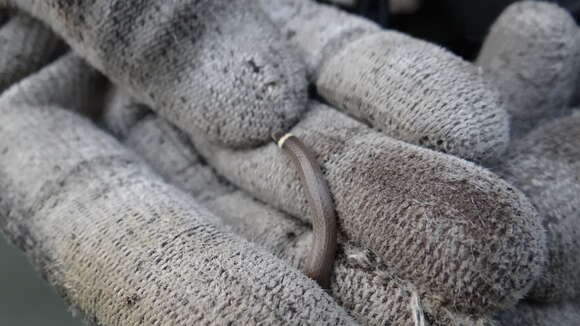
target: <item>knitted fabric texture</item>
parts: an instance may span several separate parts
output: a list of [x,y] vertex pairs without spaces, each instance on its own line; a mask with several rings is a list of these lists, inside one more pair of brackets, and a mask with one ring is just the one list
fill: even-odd
[[[234,232],[258,244],[296,267],[301,268],[307,255],[312,235],[310,227],[280,211],[253,199],[248,193],[236,189],[214,173],[195,152],[186,135],[163,120],[153,115],[142,115],[142,119],[133,119],[121,124],[129,127],[123,132],[117,131],[127,146],[134,149],[148,161],[167,180],[187,191],[212,211]],[[353,316],[364,325],[413,325],[410,304],[411,293],[416,290],[412,284],[393,277],[388,270],[388,266],[382,262],[371,252],[347,243],[343,243],[334,270],[331,290],[332,296]],[[442,306],[439,299],[425,292],[422,300],[427,309],[427,317],[432,325],[474,325],[476,321]],[[126,100],[114,101],[125,105],[111,105],[105,114],[108,122],[111,116],[132,118],[138,115],[125,115],[112,113],[115,111],[134,110],[136,104]]]
[[[20,106],[0,98],[0,113],[9,123],[0,125],[0,227],[12,241],[30,257],[39,271],[71,305],[95,325],[176,325],[241,323],[247,325],[355,325],[354,321],[320,288],[298,271],[260,249],[220,229],[218,220],[188,196],[162,181],[131,152],[83,118],[53,105],[51,97],[39,96],[35,102],[30,95]],[[12,87],[34,89],[31,94],[57,92],[47,75],[62,82],[64,92],[54,96],[63,101],[79,78],[70,72],[49,67]],[[91,68],[82,74],[95,74]],[[56,63],[67,62],[68,57]]]
[[574,114],[541,126],[519,141],[514,143],[506,160],[500,169],[500,173],[509,181],[523,191],[538,209],[547,235],[547,267],[529,295],[533,299],[545,301],[557,301],[574,298],[580,296],[580,276],[578,272],[580,268],[580,122],[580,111]]
[[512,134],[517,137],[528,132],[543,120],[560,116],[565,114],[574,89],[569,87],[577,81],[580,64],[580,41],[578,27],[569,13],[553,4],[539,1],[525,1],[516,3],[507,8],[493,25],[477,60],[501,92],[506,103],[505,107],[511,115]]
[[[217,324],[323,324],[414,325],[412,298],[418,296],[430,325],[485,325],[493,314],[515,306],[523,296],[539,292],[546,280],[559,278],[577,265],[553,268],[553,247],[565,248],[556,239],[565,232],[565,222],[548,231],[544,209],[523,186],[512,186],[494,173],[451,154],[483,163],[499,159],[508,142],[508,120],[492,78],[442,49],[305,0],[277,0],[279,11],[265,1],[64,1],[0,0],[38,17],[64,38],[74,51],[40,70],[41,63],[6,82],[14,85],[0,95],[0,225],[13,242],[29,255],[38,269],[73,306],[98,325]],[[329,295],[300,273],[311,238],[310,209],[297,174],[275,144],[267,142],[272,131],[291,131],[316,153],[330,187],[337,210],[341,243]],[[125,146],[66,109],[80,111],[105,98],[108,109],[103,120]],[[344,111],[308,99],[305,92],[307,72],[327,101]],[[118,86],[109,97],[100,96],[102,77],[77,56],[81,56]],[[31,63],[50,53],[40,49],[25,54]],[[413,125],[399,135],[384,125],[398,126]],[[548,97],[553,86],[546,84],[536,90]],[[401,121],[389,123],[385,112],[394,112]],[[577,199],[569,199],[570,212],[579,211]],[[562,141],[565,158],[574,140]],[[513,94],[526,91],[525,85],[515,84]],[[289,38],[289,46],[279,39],[280,31]],[[546,178],[546,188],[560,184]],[[526,5],[528,12],[545,7]],[[152,168],[126,148],[135,150]],[[575,86],[571,78],[562,87]],[[564,203],[554,199],[547,207]],[[349,73],[359,88],[346,79]]]
[[508,141],[508,117],[500,102],[498,92],[486,85],[482,75],[475,66],[432,44],[409,37],[394,31],[384,31],[372,23],[329,6],[318,4],[310,0],[261,0],[262,6],[291,42],[300,50],[320,94],[334,106],[362,120],[388,135],[401,140],[476,161],[490,161],[498,158],[504,151]]
[[[307,114],[291,131],[317,154],[334,197],[340,227],[346,237],[355,244],[371,250],[382,259],[390,263],[389,269],[400,278],[410,281],[420,289],[437,295],[456,305],[456,309],[469,313],[479,313],[511,304],[523,294],[539,273],[539,266],[543,261],[544,239],[542,230],[535,210],[523,194],[489,172],[466,161],[394,140],[372,130],[324,105],[312,104]],[[249,151],[234,151],[209,144],[200,135],[192,139],[196,147],[212,167],[235,184],[259,198],[292,215],[308,220],[309,208],[297,175],[287,158],[280,154],[274,143]]]
[[[395,276],[410,282],[429,295],[442,297],[454,311],[479,315],[513,304],[529,287],[539,272],[538,265],[543,262],[543,233],[536,221],[535,211],[523,196],[493,175],[464,161],[392,140],[325,106],[313,103],[308,113],[292,132],[306,142],[319,156],[333,193],[339,216],[339,223],[345,235],[354,245],[370,249],[379,259],[390,262],[389,269]],[[231,151],[201,142],[202,136],[192,139],[204,157],[218,172],[262,200],[308,222],[309,210],[295,171],[288,168],[289,163],[273,144],[249,151]],[[405,172],[396,168],[401,161],[410,162]],[[409,247],[404,244],[423,243],[426,245]],[[489,279],[497,280],[493,287],[489,287]],[[375,225],[374,230],[368,230],[369,223]],[[431,273],[433,268],[439,269],[440,273]],[[367,153],[357,159],[358,153]],[[486,226],[494,229],[482,231]],[[364,176],[374,176],[369,181]],[[442,196],[449,190],[449,197]],[[482,213],[487,206],[491,210]],[[380,177],[390,178],[387,182]],[[510,270],[509,276],[503,270]]]
[[214,142],[240,147],[268,142],[273,131],[288,129],[296,120],[305,107],[306,85],[303,68],[291,49],[281,42],[279,33],[254,1],[235,0],[165,1],[118,0],[100,1],[24,0],[3,2],[34,15],[49,25],[70,44],[72,48],[115,82],[161,113],[167,119],[188,132],[203,132]]
[[[38,103],[46,103],[73,111],[77,111],[90,116],[95,114],[103,105],[102,97],[105,93],[106,85],[106,79],[91,67],[81,58],[74,54],[68,54],[59,58],[52,64],[38,71],[5,91],[0,98],[0,103],[7,106],[29,106]],[[51,90],[47,92],[47,85],[51,86]]]
[[61,41],[48,30],[40,23],[26,16],[18,16],[11,19],[4,25],[1,24],[8,19],[6,11],[0,10],[0,54],[0,65],[2,69],[0,76],[0,92],[4,91],[10,84],[23,78],[40,68],[54,59],[64,47]]

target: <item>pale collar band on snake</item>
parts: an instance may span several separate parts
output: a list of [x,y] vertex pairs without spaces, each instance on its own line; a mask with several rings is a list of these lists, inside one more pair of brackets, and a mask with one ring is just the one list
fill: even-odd
[[271,136],[281,149],[289,155],[298,172],[301,183],[305,190],[312,211],[313,239],[310,254],[307,261],[306,270],[306,274],[315,281],[323,288],[329,288],[330,284],[331,274],[335,258],[337,245],[337,229],[336,214],[329,188],[316,159],[310,150],[296,137],[290,133],[276,133]]

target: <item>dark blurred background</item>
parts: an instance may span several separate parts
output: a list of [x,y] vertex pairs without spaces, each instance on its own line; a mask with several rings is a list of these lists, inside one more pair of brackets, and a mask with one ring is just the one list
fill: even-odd
[[58,326],[81,325],[80,321],[74,319],[62,300],[48,284],[39,277],[22,253],[8,243],[4,236],[0,234],[0,326]]
[[[320,2],[333,3],[340,3],[349,2],[353,4],[340,6],[347,10],[367,17],[387,28],[395,29],[422,39],[442,45],[458,55],[468,60],[473,60],[476,56],[489,27],[500,13],[508,6],[518,0],[493,0],[477,1],[455,0],[400,0],[396,2],[416,2],[414,10],[403,10],[395,14],[389,10],[388,0],[326,0]],[[543,0],[547,2],[556,3],[571,12],[578,23],[580,16],[580,0]]]
[[[455,0],[418,0],[418,6],[411,10],[395,13],[390,10],[387,0],[342,0],[353,4],[341,6],[346,10],[365,16],[387,28],[392,28],[441,45],[468,60],[474,59],[491,24],[504,8],[516,0],[495,0],[477,1]],[[81,325],[80,321],[74,319],[61,300],[56,294],[34,271],[24,256],[14,248],[8,245],[4,237],[0,234],[0,325],[21,326],[53,326]],[[577,20],[580,16],[580,0],[550,0],[569,10]]]

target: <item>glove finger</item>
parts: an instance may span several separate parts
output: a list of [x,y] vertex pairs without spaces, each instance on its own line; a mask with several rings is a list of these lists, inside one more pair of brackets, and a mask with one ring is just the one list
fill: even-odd
[[[138,153],[166,180],[184,190],[216,215],[229,230],[259,245],[298,268],[302,268],[312,232],[307,226],[272,208],[266,206],[233,187],[215,174],[210,167],[204,164],[201,157],[196,152],[184,133],[146,109],[142,109],[141,114],[133,114],[137,108],[144,108],[128,96],[117,94],[118,99],[106,110],[105,123],[116,128],[123,126],[128,128],[116,134],[121,134],[124,144]],[[410,313],[399,307],[390,307],[388,303],[398,303],[389,299],[402,296],[401,290],[385,292],[386,287],[381,284],[375,287],[376,295],[383,294],[387,304],[365,301],[364,306],[368,314],[360,315],[361,302],[354,301],[350,291],[354,292],[355,288],[349,286],[353,279],[348,280],[349,273],[354,268],[348,268],[339,257],[331,289],[332,294],[359,322],[369,325],[389,324],[395,318],[408,319]],[[127,120],[123,122],[112,122],[115,118]],[[356,276],[368,278],[366,274]],[[132,112],[124,114],[120,111]],[[374,320],[368,319],[372,315]]]
[[498,93],[486,85],[484,78],[477,68],[438,46],[403,35],[397,32],[381,30],[377,25],[334,8],[305,0],[261,0],[262,7],[300,51],[307,64],[312,79],[316,84],[319,93],[334,106],[360,119],[391,137],[475,161],[492,161],[502,154],[508,142],[508,117],[500,102]]
[[[29,17],[22,15],[18,15],[11,18],[7,23],[0,27],[0,72],[0,94],[9,86],[36,71],[56,58],[64,49],[63,43],[50,31],[40,23]],[[0,10],[5,13],[6,11]]]
[[288,129],[296,120],[305,107],[306,85],[302,64],[280,39],[278,32],[254,1],[233,0],[178,1],[170,2],[154,0],[145,1],[133,0],[88,1],[68,3],[57,0],[39,1],[31,0],[7,2],[43,20],[68,42],[73,49],[117,84],[123,86],[141,101],[158,110],[159,114],[189,133],[196,131],[205,133],[212,141],[235,147],[255,145],[269,141],[272,131]]
[[516,138],[520,137],[531,130],[543,120],[560,116],[566,113],[580,70],[580,40],[576,23],[569,13],[556,5],[544,2],[524,1],[513,4],[507,8],[493,25],[478,57],[477,62],[501,92],[511,119],[511,133]]
[[[576,107],[580,105],[580,68],[577,73],[575,86],[572,97],[570,101],[570,107]],[[577,32],[577,41],[580,45],[580,27]],[[580,59],[580,46],[576,54],[578,58],[579,61]]]
[[580,147],[580,110],[572,115],[555,120],[539,127],[520,140],[514,143],[506,160],[498,169],[498,173],[525,193],[539,211],[547,235],[547,259],[543,274],[529,294],[532,299],[544,301],[557,301],[577,297],[580,293],[580,228]]
[[[426,292],[438,295],[454,305],[455,310],[484,314],[489,311],[513,304],[529,287],[539,272],[538,266],[543,264],[543,235],[534,210],[522,195],[494,176],[466,162],[381,137],[369,149],[364,139],[373,133],[359,124],[323,106],[319,107],[294,130],[317,152],[327,152],[318,159],[324,163],[337,207],[342,228],[348,239],[358,246],[371,249],[381,260],[398,263],[388,268]],[[308,222],[308,207],[296,174],[276,148],[268,146],[252,151],[232,151],[202,143],[197,137],[194,142],[211,165],[221,174],[249,191],[258,198]],[[375,155],[373,162],[380,162],[382,171],[391,159],[377,155],[384,151],[394,154],[393,170],[376,173],[351,162],[353,147]],[[410,188],[403,189],[395,180],[381,179],[399,175]],[[397,156],[404,162],[409,174],[401,172]],[[422,178],[416,178],[424,168],[430,171]],[[469,233],[469,226],[477,228],[477,221],[482,229]],[[463,280],[471,284],[457,287],[452,286]],[[433,266],[440,266],[441,272],[433,275]],[[465,174],[465,178],[457,178],[458,170]],[[348,138],[361,135],[358,142]],[[413,159],[404,158],[407,152]],[[483,221],[494,221],[489,226]],[[273,186],[282,184],[290,187]]]
[[102,117],[102,122],[108,131],[112,133],[117,139],[124,140],[128,135],[128,131],[141,120],[152,113],[148,106],[141,104],[134,98],[125,94],[117,87],[112,87],[107,94],[107,98]]
[[127,146],[134,149],[157,171],[171,183],[176,185],[201,202],[232,192],[235,188],[227,185],[223,180],[219,179],[211,169],[203,164],[202,158],[196,153],[187,136],[181,131],[155,115],[151,114],[139,121],[138,125],[128,130],[129,134],[124,141]]
[[[218,229],[214,224],[220,222],[186,195],[163,182],[130,151],[77,115],[53,106],[34,106],[6,104],[0,99],[0,158],[0,228],[12,242],[26,253],[46,279],[50,281],[72,306],[98,325],[191,325],[196,324],[221,325],[235,322],[246,325],[269,324],[353,325],[353,321],[330,297],[299,272],[252,245]],[[38,79],[40,84],[51,79]]]
[[[310,227],[286,214],[256,200],[247,193],[237,189],[215,173],[194,150],[187,136],[182,132],[162,119],[153,114],[140,118],[112,125],[117,126],[122,125],[130,127],[122,133],[125,144],[136,151],[166,180],[187,192],[221,219],[224,225],[233,232],[259,245],[298,268],[303,268],[312,240],[312,231]],[[412,293],[417,292],[411,284],[402,280],[397,280],[388,273],[388,266],[379,263],[373,254],[345,242],[341,244],[335,265],[330,289],[333,297],[359,322],[366,325],[413,325],[412,310],[410,303]],[[450,307],[441,307],[439,300],[428,293],[421,293],[421,298],[431,325],[460,325],[459,321],[467,318],[458,313],[449,311]],[[119,110],[133,111],[138,105],[126,98],[115,103],[125,103],[125,107],[119,105],[108,108],[107,112]],[[110,112],[105,116],[131,119],[136,116]]]
[[70,53],[61,57],[51,64],[41,69],[20,82],[9,87],[0,98],[0,105],[25,106],[56,106],[76,112],[79,108],[83,108],[83,114],[89,116],[97,116],[102,105],[101,99],[105,92],[107,84],[106,79],[76,54]]
[[[366,128],[359,123],[323,105],[313,104],[308,113],[291,131],[313,150],[321,164],[334,198],[340,228],[349,241],[372,251],[381,259],[388,262],[393,274],[416,285],[420,289],[438,295],[456,304],[459,311],[474,313],[509,305],[526,292],[539,273],[539,268],[543,263],[544,244],[543,232],[536,212],[524,195],[493,174],[466,161],[394,140]],[[296,217],[308,217],[309,209],[297,173],[274,143],[249,151],[234,151],[209,144],[201,135],[192,138],[197,149],[210,165],[233,183],[248,191],[258,198]]]
[[[418,291],[414,285],[391,274],[388,263],[382,262],[370,251],[363,249],[345,241],[340,247],[334,266],[330,290],[333,297],[359,322],[366,325],[414,325],[415,308],[412,303],[413,296],[418,295],[425,312],[425,317],[433,326],[474,324],[485,321],[487,316],[468,316],[456,311],[452,305],[441,304],[440,297],[427,293]],[[217,215],[221,216],[225,223],[234,232],[258,244],[283,259],[300,268],[306,263],[305,259],[309,252],[313,234],[310,228],[285,214],[257,201],[244,192],[238,190],[204,201],[204,205]]]

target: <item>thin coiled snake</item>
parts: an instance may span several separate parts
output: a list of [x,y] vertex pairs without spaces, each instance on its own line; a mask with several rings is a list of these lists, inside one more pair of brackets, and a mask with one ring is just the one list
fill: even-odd
[[306,274],[315,281],[323,288],[327,289],[330,285],[330,278],[336,253],[337,243],[337,230],[336,215],[333,202],[326,181],[314,156],[311,152],[300,140],[290,133],[285,134],[277,133],[272,136],[274,140],[291,158],[293,163],[298,171],[301,182],[306,191],[307,197],[313,213],[312,221],[313,229],[313,237],[311,249],[306,268]]
[[[335,257],[337,244],[337,232],[336,215],[333,202],[326,181],[314,156],[306,146],[296,137],[290,133],[284,134],[277,133],[272,136],[279,147],[289,154],[298,172],[302,184],[305,188],[310,205],[314,214],[312,219],[313,229],[313,241],[310,255],[308,259],[306,274],[317,282],[323,288],[327,289],[330,285],[330,278]],[[410,303],[415,326],[427,326],[420,299],[416,292],[413,292]]]

